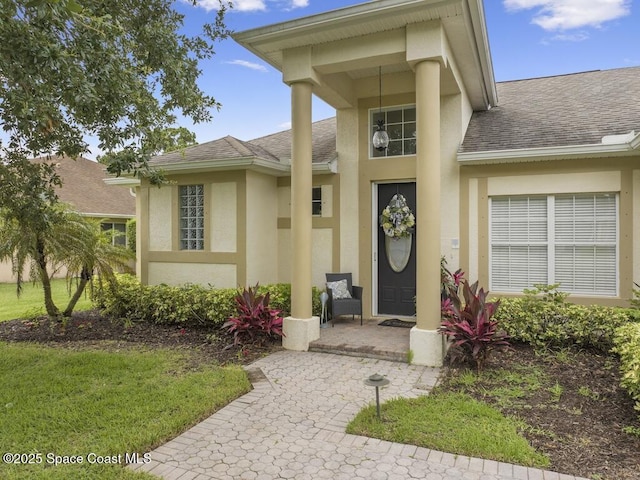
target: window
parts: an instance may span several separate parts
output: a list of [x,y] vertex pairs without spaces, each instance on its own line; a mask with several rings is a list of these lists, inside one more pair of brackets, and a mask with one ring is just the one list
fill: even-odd
[[322,187],[313,187],[312,192],[312,215],[317,216],[322,216]]
[[126,223],[105,222],[101,222],[101,227],[103,231],[111,232],[111,241],[113,245],[126,246]]
[[204,250],[204,185],[188,185],[179,187],[180,205],[180,248],[183,250]]
[[521,291],[538,283],[545,284],[561,283],[560,290],[579,294],[617,296],[617,267],[618,207],[616,194],[576,194],[570,195],[492,197],[490,208],[490,289],[496,291]]
[[[371,157],[377,157],[411,155],[416,155],[416,110],[415,106],[409,106],[405,107],[395,107],[388,109],[371,111],[370,133],[369,138]],[[378,120],[383,120],[390,139],[388,149],[381,151],[376,150],[371,143],[371,139],[377,128],[377,124]]]

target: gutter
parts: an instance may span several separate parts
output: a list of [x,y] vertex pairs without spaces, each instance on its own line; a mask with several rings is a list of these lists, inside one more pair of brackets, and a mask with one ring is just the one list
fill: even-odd
[[629,134],[604,137],[602,143],[596,144],[530,148],[458,153],[457,159],[460,165],[488,165],[492,164],[560,160],[580,158],[621,157],[640,155],[640,134],[631,131]]

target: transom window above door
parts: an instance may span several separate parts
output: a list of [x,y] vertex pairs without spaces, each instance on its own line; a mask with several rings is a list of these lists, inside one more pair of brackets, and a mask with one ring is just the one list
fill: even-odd
[[[380,110],[375,108],[370,111],[370,129],[369,140],[370,158],[410,155],[416,155],[416,108],[414,104],[409,106],[391,107]],[[383,121],[387,132],[389,136],[389,146],[384,150],[376,150],[371,143],[371,139],[377,128],[379,119]]]

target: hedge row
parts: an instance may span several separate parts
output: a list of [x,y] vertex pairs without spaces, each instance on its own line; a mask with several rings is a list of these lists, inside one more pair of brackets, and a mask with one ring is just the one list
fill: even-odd
[[535,347],[564,346],[577,345],[585,347],[593,347],[606,352],[610,351],[614,344],[614,335],[618,328],[634,320],[633,312],[629,309],[593,305],[589,306],[566,303],[555,303],[526,298],[502,298],[495,318],[512,339],[528,343]]
[[615,346],[613,351],[619,355],[621,362],[621,367],[622,377],[621,384],[630,394],[636,402],[635,406],[636,410],[640,411],[640,324],[636,323],[631,323],[619,328],[616,332],[614,339]]
[[[234,315],[236,311],[235,297],[239,290],[235,288],[208,288],[198,285],[190,284],[181,286],[157,285],[143,285],[132,275],[117,275],[115,282],[95,288],[93,294],[93,303],[107,315],[133,322],[149,322],[158,324],[201,325],[220,327],[229,317]],[[270,292],[270,306],[282,310],[282,316],[289,315],[291,308],[291,284],[272,284],[259,286],[259,293]],[[314,287],[312,294],[314,315],[319,315],[321,310],[319,291]]]

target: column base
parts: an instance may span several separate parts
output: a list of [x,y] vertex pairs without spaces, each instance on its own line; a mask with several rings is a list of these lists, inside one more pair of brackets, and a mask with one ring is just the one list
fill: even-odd
[[436,330],[424,330],[417,327],[413,327],[410,332],[410,348],[413,354],[412,364],[434,367],[441,367],[446,353],[445,340],[443,336]]
[[308,351],[310,342],[314,341],[320,338],[320,326],[319,317],[315,316],[308,319],[299,319],[291,317],[285,317],[283,321],[283,332],[284,334],[282,344],[284,349],[298,351]]

